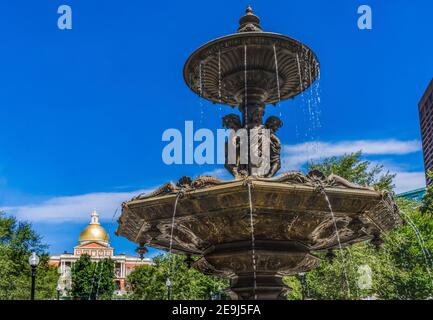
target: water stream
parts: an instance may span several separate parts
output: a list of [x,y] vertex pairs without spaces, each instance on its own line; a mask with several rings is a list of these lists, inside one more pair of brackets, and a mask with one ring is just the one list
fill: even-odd
[[248,83],[247,76],[247,45],[244,45],[244,86],[244,98],[245,112],[246,124],[248,124],[248,100],[247,87]]
[[199,67],[199,89],[198,87],[199,91],[199,98],[201,98],[203,93],[203,89],[202,76],[202,62],[200,62]]
[[432,284],[433,286],[433,280],[430,266],[432,265],[432,261],[430,253],[426,247],[424,240],[420,231],[414,222],[408,214],[401,210],[398,211],[404,216],[404,220],[407,221],[407,222],[414,232],[423,255],[425,261],[426,269]]
[[253,274],[253,292],[254,300],[257,300],[256,289],[257,289],[256,268],[256,263],[255,242],[254,221],[253,207],[252,200],[251,186],[251,182],[247,184],[248,188],[249,203],[250,209],[250,219],[251,239],[252,258]]
[[168,299],[170,299],[171,293],[171,282],[170,278],[172,278],[174,267],[174,256],[172,255],[173,241],[173,235],[174,231],[176,214],[179,198],[183,195],[179,192],[176,197],[174,205],[172,218],[171,227],[170,237],[169,246],[169,255],[171,259],[169,274],[169,276],[166,281],[167,293]]
[[218,54],[218,98],[221,105],[221,52],[219,49]]
[[331,214],[335,231],[336,236],[342,259],[344,276],[347,288],[348,297],[350,298],[351,294],[348,278],[347,269],[347,265],[345,259],[343,250],[341,242],[338,228],[334,212],[333,211],[332,206],[328,197],[328,196],[324,190],[322,192],[326,201],[328,205],[329,210]]
[[251,174],[251,165],[250,160],[251,162],[250,149],[250,133],[249,128],[248,107],[248,92],[247,88],[248,84],[247,73],[247,46],[245,43],[244,48],[244,83],[245,81],[244,88],[244,96],[245,116],[245,126],[247,131],[248,137],[248,173]]
[[[309,160],[316,160],[320,153],[320,144],[318,141],[318,131],[321,127],[321,123],[320,119],[321,111],[320,105],[321,101],[320,92],[320,79],[321,77],[319,65],[313,66],[311,65],[311,61],[308,50],[303,47],[301,51],[296,54],[296,61],[299,78],[299,84],[301,92],[300,102],[303,115],[304,123],[305,123],[304,140],[306,150]],[[313,78],[313,69],[317,71],[317,78],[312,84]],[[307,88],[310,83],[311,87]]]
[[278,99],[278,103],[282,102],[281,101],[281,95],[280,88],[279,77],[278,62],[276,48],[275,44],[273,45],[274,57],[275,65],[276,79],[277,89]]
[[300,85],[301,95],[303,95],[303,84],[301,68],[299,56],[298,52],[296,56],[297,62],[299,78],[299,81]]
[[204,113],[203,96],[203,65],[202,67],[203,62],[200,62],[199,67],[199,95],[200,113],[200,125],[203,121]]

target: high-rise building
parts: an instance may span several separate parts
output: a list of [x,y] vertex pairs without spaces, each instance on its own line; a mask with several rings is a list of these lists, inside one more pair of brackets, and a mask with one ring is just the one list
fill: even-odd
[[[420,120],[422,139],[423,150],[424,156],[424,161],[426,173],[430,170],[433,170],[433,78],[425,92],[419,104],[419,110]],[[426,177],[427,185],[433,185],[433,180]]]

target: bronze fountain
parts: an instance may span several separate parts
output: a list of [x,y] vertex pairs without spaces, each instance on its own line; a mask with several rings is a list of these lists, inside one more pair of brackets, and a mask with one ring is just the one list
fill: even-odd
[[[282,277],[309,271],[320,264],[320,259],[313,252],[327,252],[359,242],[370,240],[379,241],[381,234],[402,223],[391,194],[373,188],[355,185],[335,175],[327,177],[316,171],[305,175],[299,172],[290,172],[274,176],[279,169],[281,144],[275,133],[283,123],[276,117],[269,117],[263,125],[265,106],[296,96],[311,86],[319,75],[319,62],[312,50],[305,45],[284,35],[262,31],[259,19],[248,6],[245,16],[241,18],[237,33],[219,38],[204,45],[190,56],[184,67],[184,78],[189,88],[203,98],[213,102],[239,108],[242,118],[233,114],[224,117],[223,125],[233,130],[263,127],[271,130],[270,169],[260,175],[249,159],[247,164],[225,164],[228,170],[236,179],[228,181],[206,176],[193,179],[184,176],[175,184],[170,182],[149,194],[142,194],[123,204],[117,234],[139,244],[141,252],[148,246],[196,257],[193,267],[204,273],[230,278],[230,292],[232,299],[281,299],[288,288],[282,283]],[[176,223],[172,224],[174,209]]]

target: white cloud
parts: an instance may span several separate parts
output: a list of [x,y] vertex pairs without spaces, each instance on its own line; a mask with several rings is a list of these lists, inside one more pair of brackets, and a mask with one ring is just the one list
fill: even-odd
[[[0,209],[21,219],[37,222],[56,223],[69,222],[84,222],[88,221],[90,213],[95,207],[103,220],[110,221],[116,209],[120,207],[121,203],[139,194],[148,192],[152,189],[129,192],[118,192],[92,193],[80,195],[55,197],[42,201],[37,201],[31,204],[18,206],[7,206]],[[317,160],[328,157],[341,155],[362,150],[364,155],[402,155],[421,151],[421,143],[416,140],[409,141],[389,140],[358,140],[354,141],[344,141],[333,143],[326,142],[308,143],[293,145],[284,145],[283,150],[283,168],[281,172],[286,170],[298,170],[309,160]],[[385,163],[385,169],[397,174],[395,181],[397,192],[403,192],[425,186],[424,172],[408,172],[395,165]],[[212,171],[203,173],[202,175],[210,175],[224,179],[231,179],[230,174],[223,168],[218,168]]]
[[83,222],[87,221],[92,210],[97,209],[100,215],[101,219],[107,221],[111,220],[117,208],[120,210],[120,206],[123,201],[129,200],[133,197],[141,193],[151,191],[149,190],[138,190],[132,192],[92,193],[80,195],[54,197],[44,201],[32,204],[20,206],[13,206],[0,208],[1,210],[14,215],[18,218],[34,222],[58,223],[71,221],[78,222]]
[[345,154],[357,152],[361,150],[364,155],[402,155],[421,151],[421,143],[417,140],[402,141],[391,139],[389,140],[365,140],[343,141],[334,143],[326,142],[309,142],[300,144],[283,146],[283,157],[282,161],[283,165],[286,170],[294,170],[299,169],[303,165],[310,160],[317,160],[334,156],[341,156]]
[[407,165],[396,164],[396,162],[391,162],[388,160],[384,161],[370,161],[371,166],[383,165],[384,170],[396,175],[394,179],[395,191],[397,194],[425,187],[425,173],[422,171],[407,171]]
[[413,190],[420,188],[425,187],[425,176],[424,172],[401,172],[397,171],[393,173],[397,174],[394,180],[396,187],[395,191],[397,192],[395,193],[401,193]]
[[[391,155],[396,156],[419,152],[422,150],[421,143],[417,140],[412,140],[404,141],[393,139],[385,140],[365,140],[343,141],[333,143],[331,142],[309,142],[293,145],[284,145],[282,153],[282,168],[279,172],[294,170],[298,170],[310,160],[318,160],[334,156],[341,156],[345,154],[353,153],[361,150],[364,156],[387,156]],[[407,172],[394,162],[384,161],[371,161],[371,165],[381,164],[384,165],[384,171],[388,170],[396,175],[394,182],[396,187],[395,191],[399,193],[420,188],[425,186],[425,181],[424,172]],[[212,171],[206,172],[200,175],[209,175],[223,179],[232,179],[231,175],[223,168],[217,168]]]
[[[391,155],[396,156],[419,152],[423,149],[419,140],[400,141],[402,140],[388,139],[390,140],[366,140],[342,141],[334,143],[326,142],[310,142],[294,145],[287,145],[283,146],[283,170],[298,170],[310,160],[315,160],[357,152],[361,150],[364,156],[382,156]],[[425,186],[424,172],[409,172],[404,170],[399,166],[387,161],[380,162],[382,161],[373,161],[371,165],[378,164],[384,164],[384,169],[396,174],[394,182],[396,187],[395,191],[399,193],[420,188]]]

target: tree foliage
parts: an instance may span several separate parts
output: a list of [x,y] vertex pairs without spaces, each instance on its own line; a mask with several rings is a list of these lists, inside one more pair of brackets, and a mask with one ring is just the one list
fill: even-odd
[[[130,299],[145,300],[172,299],[191,299],[198,300],[209,299],[211,293],[217,293],[228,286],[227,281],[213,277],[204,275],[192,268],[188,268],[184,262],[184,257],[179,255],[171,254],[157,256],[154,259],[154,265],[146,265],[138,267],[130,273],[127,279],[127,284],[131,291]],[[169,290],[166,285],[167,279],[170,279],[171,285]]]
[[[432,213],[433,211],[433,185],[429,185],[431,186],[427,186],[425,196],[424,196],[422,205],[420,209],[422,213],[428,213],[428,212]],[[427,174],[430,179],[433,179],[433,171],[429,171],[428,174]]]
[[28,262],[28,259],[32,252],[36,252],[40,257],[40,262],[37,268],[37,272],[35,294],[35,299],[56,299],[56,287],[58,276],[56,268],[48,265],[48,255],[46,251],[47,246],[42,243],[41,238],[33,229],[30,223],[16,220],[18,219],[8,216],[4,213],[0,212],[0,299],[29,299],[31,287],[31,268]]
[[71,295],[73,299],[85,300],[110,299],[112,298],[115,288],[114,277],[115,277],[114,270],[114,261],[108,258],[97,262],[92,262],[90,256],[84,253],[74,264],[72,268],[72,282]]
[[[306,274],[306,288],[302,293],[298,277],[289,277],[286,281],[294,289],[288,295],[288,299],[298,299],[303,296],[312,299],[364,299],[368,297],[375,297],[379,299],[427,299],[433,297],[433,279],[431,275],[433,243],[433,213],[432,200],[433,192],[431,188],[427,193],[421,211],[419,203],[398,198],[398,204],[402,217],[407,223],[381,236],[384,242],[381,247],[377,248],[368,242],[360,243],[340,251],[335,252],[336,256],[332,261],[327,260],[323,253],[318,254],[322,259],[320,267]],[[381,189],[389,189],[392,185],[393,176],[388,173],[381,175],[382,167],[371,167],[370,162],[361,160],[361,152],[337,158],[326,159],[321,163],[310,165],[310,169],[317,169],[327,174],[335,173],[355,183],[361,184],[365,183],[372,184]],[[371,271],[371,286],[362,286],[363,274],[366,265]]]
[[390,190],[394,187],[393,182],[395,175],[390,173],[389,171],[385,172],[383,166],[378,164],[373,165],[368,161],[362,159],[362,153],[360,150],[359,152],[350,154],[340,157],[331,157],[319,162],[309,162],[308,166],[308,170],[318,170],[326,175],[335,174],[347,180],[362,186],[373,186],[381,190],[385,189]]

